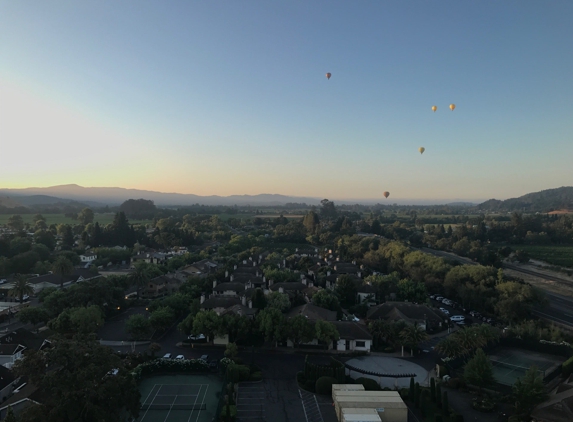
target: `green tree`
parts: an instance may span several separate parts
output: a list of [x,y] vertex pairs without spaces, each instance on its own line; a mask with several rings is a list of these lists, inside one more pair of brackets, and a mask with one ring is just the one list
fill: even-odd
[[13,411],[11,406],[8,406],[6,417],[5,416],[4,422],[18,422],[18,420]]
[[[42,397],[41,404],[32,406],[22,413],[22,422],[29,422],[41,420],[47,422],[76,421],[93,422],[97,421],[118,422],[123,421],[127,418],[137,418],[139,414],[141,396],[134,378],[125,367],[123,361],[107,346],[101,346],[94,336],[69,339],[59,337],[52,342],[52,347],[39,351],[32,350],[13,365],[16,375],[28,377],[30,383],[37,387]],[[109,375],[113,370],[117,370],[116,375]]]
[[252,297],[252,301],[253,307],[260,310],[265,308],[266,306],[266,298],[264,293],[261,288],[256,288],[254,292]]
[[224,351],[224,356],[230,359],[234,359],[238,353],[238,348],[236,344],[234,343],[228,343],[226,346],[225,353]]
[[297,316],[287,319],[286,326],[288,338],[294,343],[295,347],[301,343],[305,343],[309,342],[313,340],[315,333],[315,329],[304,315],[297,315]]
[[480,348],[476,352],[473,358],[468,361],[464,370],[464,377],[467,383],[477,386],[481,392],[482,388],[494,383],[495,381],[493,374],[493,367],[484,351]]
[[156,330],[164,331],[172,325],[176,317],[175,313],[171,307],[165,306],[166,307],[161,307],[150,314],[149,320],[151,327]]
[[283,339],[286,333],[284,329],[285,325],[285,317],[277,308],[269,308],[261,311],[256,317],[259,329],[267,341],[275,342],[275,343]]
[[34,291],[33,286],[29,283],[27,278],[21,274],[17,274],[13,286],[8,292],[9,296],[13,297],[17,297],[20,303],[22,303],[24,295],[33,295]]
[[92,223],[93,223],[94,217],[94,212],[89,208],[83,208],[78,215],[78,220],[79,220],[81,224],[86,225]]
[[144,262],[140,262],[135,265],[135,269],[129,274],[128,278],[131,284],[137,288],[137,297],[139,300],[141,289],[147,284],[150,279],[150,274],[151,270],[149,264]]
[[316,233],[318,228],[319,228],[320,221],[318,215],[313,211],[309,211],[305,216],[303,220],[303,224],[308,234],[314,234]]
[[71,275],[74,269],[72,262],[64,256],[59,256],[54,262],[52,266],[52,270],[54,274],[60,276],[60,288],[64,289],[63,288],[64,280],[65,276]]
[[[413,349],[418,346],[418,344],[424,341],[428,338],[427,334],[421,327],[412,325],[407,325],[400,333],[400,337],[404,345],[411,349],[411,356],[413,356]],[[403,349],[402,354],[403,356]]]
[[333,341],[337,341],[340,337],[338,332],[334,324],[325,321],[317,320],[315,323],[315,336],[318,340],[327,344],[328,346]]
[[536,366],[531,366],[522,378],[517,379],[512,388],[513,392],[514,404],[516,414],[524,416],[529,416],[529,413],[539,404],[546,400],[548,396],[544,388],[543,379]]
[[161,345],[158,343],[151,343],[149,347],[149,349],[151,352],[152,353],[152,357],[155,357],[155,353],[160,350],[161,350]]
[[196,335],[202,334],[206,336],[207,340],[208,341],[212,340],[215,336],[221,333],[222,323],[222,319],[215,311],[209,310],[207,311],[200,311],[195,317],[193,323],[193,328],[192,333]]
[[398,281],[398,294],[401,300],[419,303],[425,302],[427,295],[425,284],[421,282],[418,282],[406,279]]
[[339,296],[343,306],[352,306],[356,303],[357,291],[357,287],[355,281],[351,277],[346,275],[341,275],[336,281],[335,287],[334,289],[337,295]]
[[317,306],[334,311],[340,310],[340,303],[337,296],[327,289],[322,289],[315,293],[312,297],[312,303]]
[[8,219],[7,226],[11,229],[15,231],[19,231],[23,230],[24,226],[24,223],[21,215],[17,214],[13,215]]
[[42,244],[48,248],[51,252],[54,248],[56,243],[54,236],[51,231],[45,230],[39,230],[34,233],[34,241],[38,244]]
[[289,298],[287,294],[276,291],[270,293],[267,297],[267,308],[275,308],[282,312],[284,312],[290,308],[290,302]]
[[21,322],[25,323],[29,323],[35,326],[41,323],[47,323],[50,317],[47,311],[44,307],[40,306],[35,306],[33,307],[28,307],[23,309],[18,312],[18,318]]
[[145,318],[145,316],[140,314],[136,314],[130,316],[126,322],[125,327],[126,332],[128,333],[133,340],[142,340],[147,339],[149,334],[151,330],[151,325],[149,319]]

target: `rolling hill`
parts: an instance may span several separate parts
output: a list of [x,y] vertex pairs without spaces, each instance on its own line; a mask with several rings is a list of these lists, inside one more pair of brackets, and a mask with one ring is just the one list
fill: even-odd
[[561,187],[527,194],[517,198],[511,198],[503,201],[494,199],[491,199],[481,204],[477,205],[477,210],[488,211],[502,211],[509,212],[513,211],[528,212],[549,212],[557,210],[573,210],[573,187]]

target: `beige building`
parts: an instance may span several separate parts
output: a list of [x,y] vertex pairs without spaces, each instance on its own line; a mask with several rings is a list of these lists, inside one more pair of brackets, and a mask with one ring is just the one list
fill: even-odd
[[[352,390],[346,385],[333,385],[332,397],[333,397],[336,414],[339,421],[354,422],[358,420],[370,421],[393,422],[407,422],[408,418],[408,409],[397,391],[368,391]],[[358,419],[355,415],[365,414],[369,419]],[[372,409],[377,414],[379,419],[375,419]]]

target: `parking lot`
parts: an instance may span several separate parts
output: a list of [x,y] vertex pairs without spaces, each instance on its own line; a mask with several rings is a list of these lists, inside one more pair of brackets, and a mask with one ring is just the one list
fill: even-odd
[[468,325],[475,323],[487,323],[495,325],[496,321],[470,309],[465,309],[458,303],[452,300],[444,303],[444,300],[448,300],[448,298],[441,295],[430,295],[430,300],[433,306],[441,310],[443,314],[449,318],[453,322],[461,326]]

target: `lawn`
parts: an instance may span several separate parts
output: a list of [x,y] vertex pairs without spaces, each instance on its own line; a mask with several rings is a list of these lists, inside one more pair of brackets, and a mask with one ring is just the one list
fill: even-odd
[[[46,220],[46,225],[57,224],[78,224],[79,222],[69,217],[64,216],[64,214],[42,214]],[[110,223],[113,221],[115,214],[113,213],[96,213],[94,217],[94,222],[99,222],[100,225],[105,225]],[[24,223],[32,223],[32,220],[35,214],[22,214],[22,216]],[[11,216],[10,214],[2,214],[0,217],[0,225],[5,225]],[[144,224],[151,223],[151,220],[130,220],[131,223]]]
[[512,245],[512,248],[517,250],[520,249],[525,251],[529,254],[531,258],[543,261],[553,265],[565,267],[573,268],[573,246],[545,246],[523,245]]

